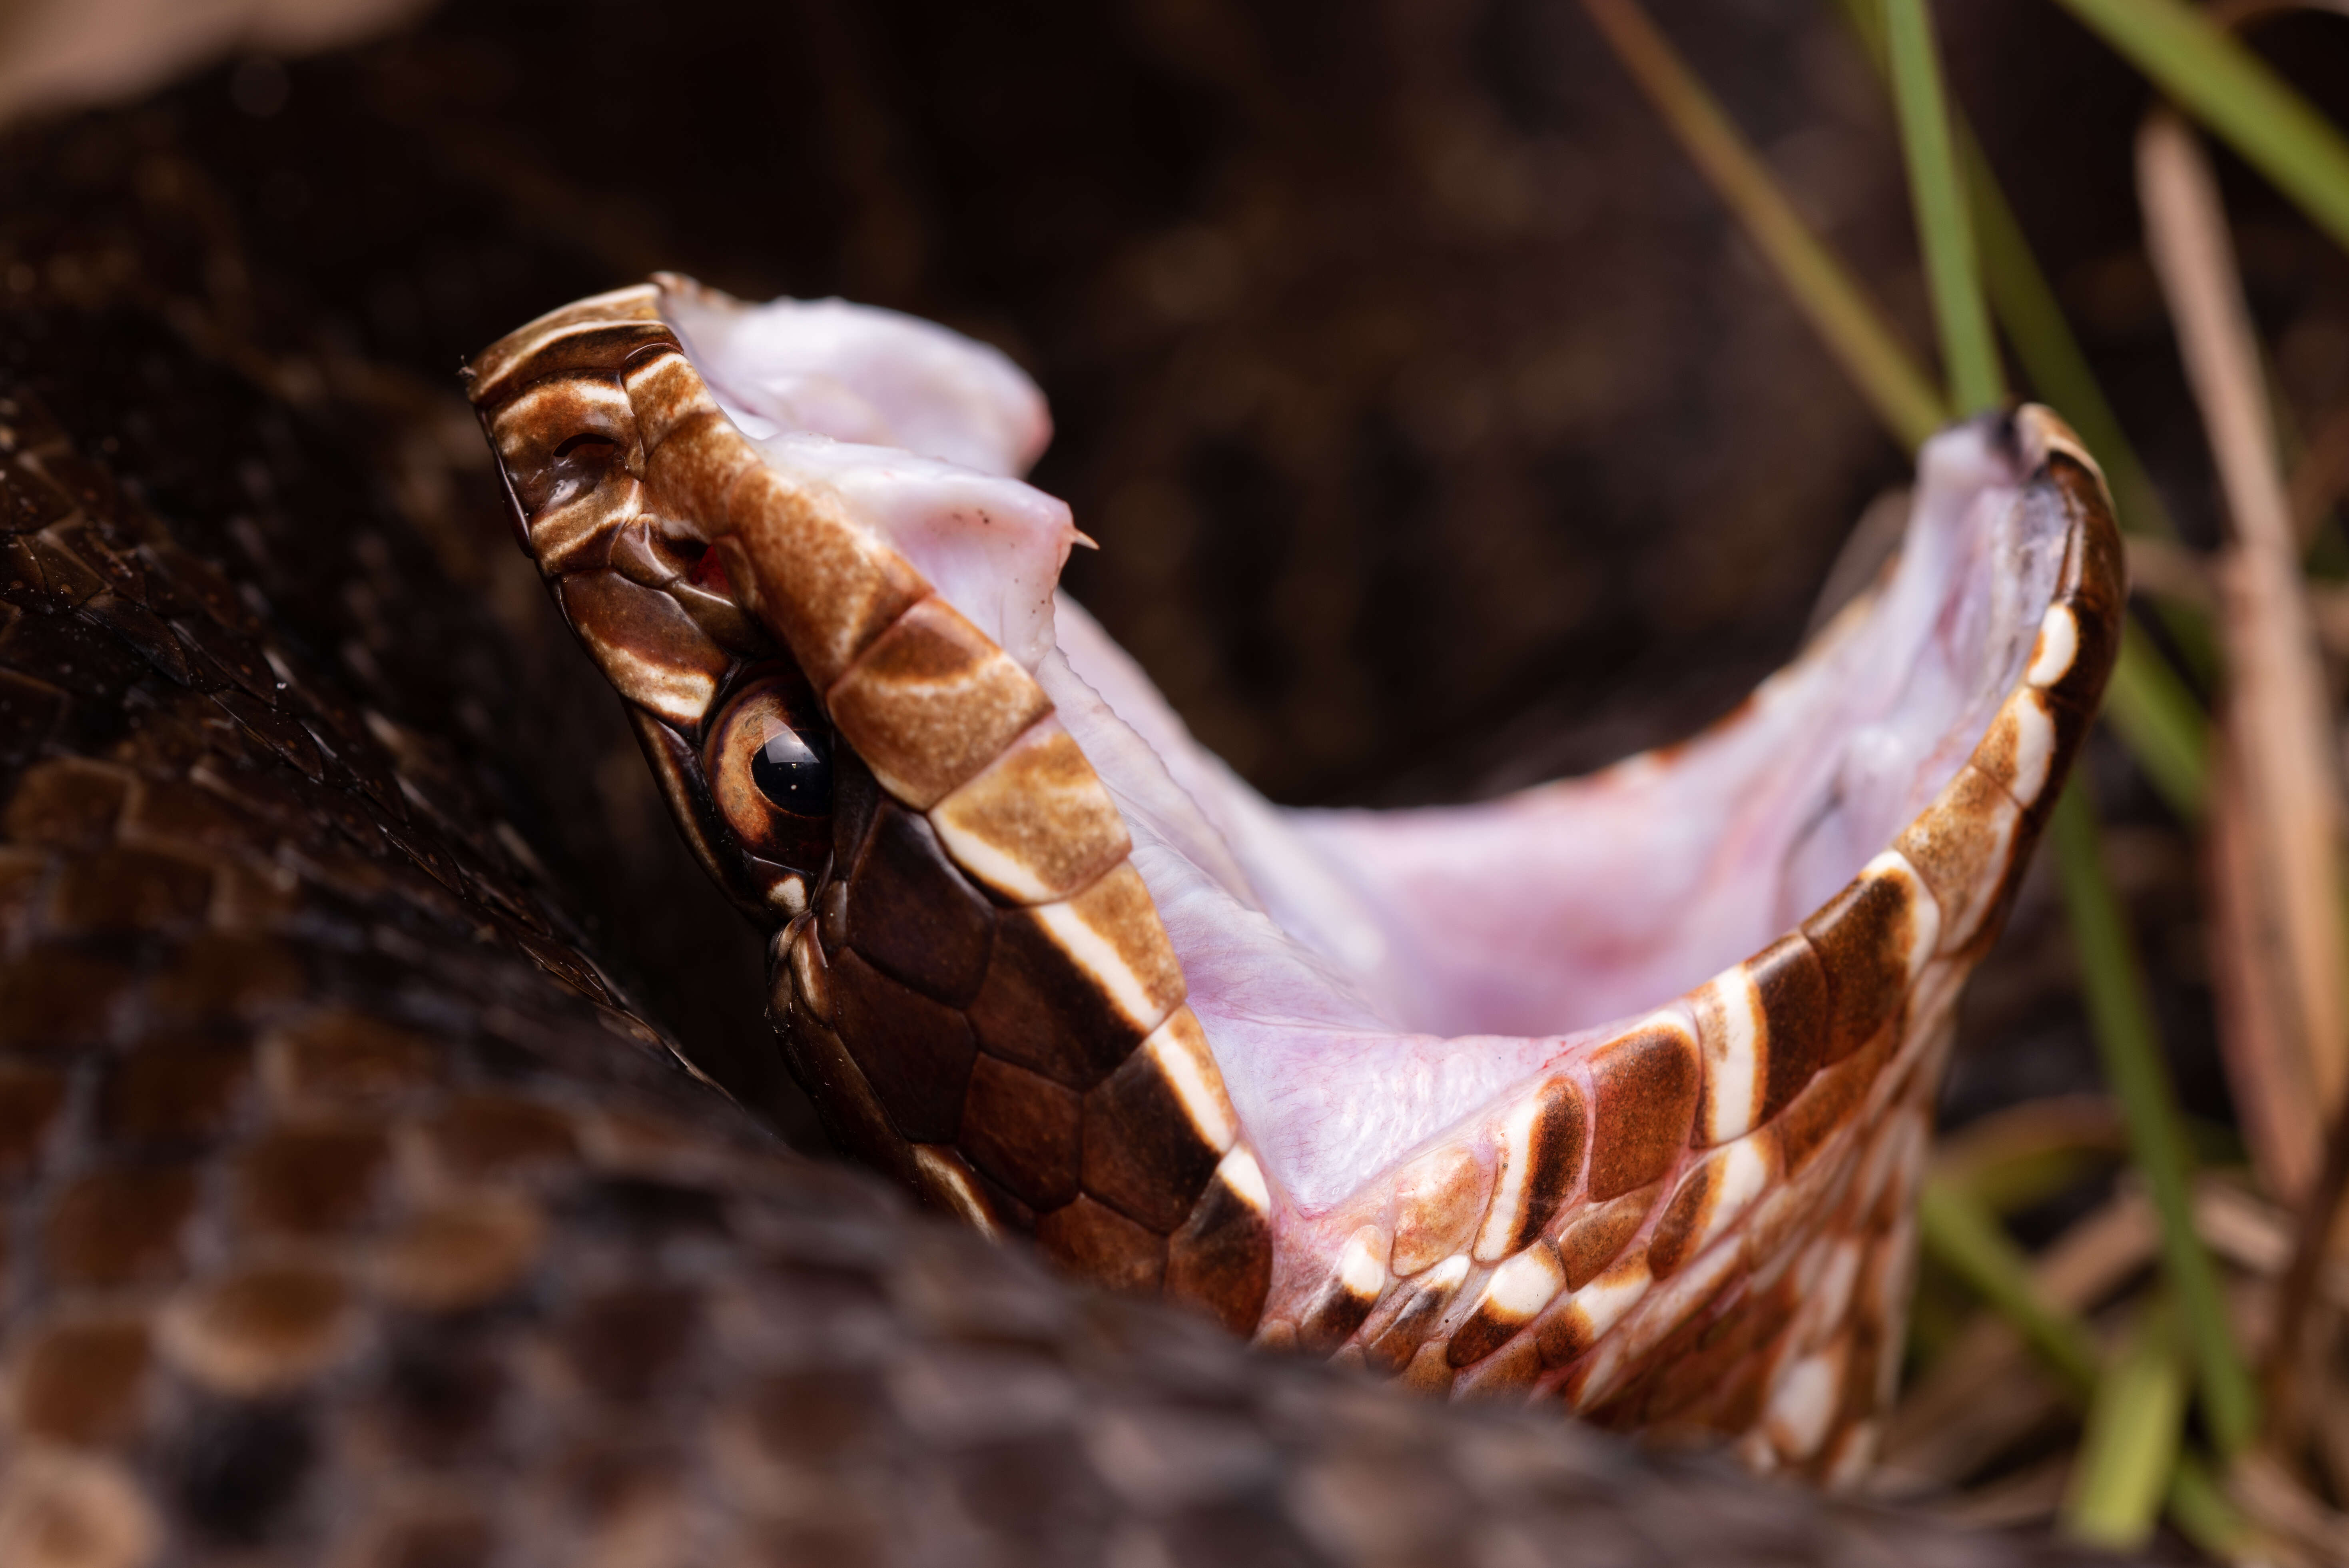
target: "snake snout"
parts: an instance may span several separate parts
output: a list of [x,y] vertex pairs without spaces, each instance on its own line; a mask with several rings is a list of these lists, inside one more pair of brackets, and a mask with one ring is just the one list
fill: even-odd
[[833,736],[828,720],[799,666],[747,610],[722,551],[708,544],[710,493],[706,475],[679,474],[675,459],[688,442],[667,440],[698,418],[712,429],[726,422],[697,383],[646,288],[622,292],[552,314],[480,358],[469,386],[497,455],[525,550],[536,560],[572,628],[626,699],[641,744],[679,825],[707,869],[746,910],[772,922],[803,914],[832,855]]

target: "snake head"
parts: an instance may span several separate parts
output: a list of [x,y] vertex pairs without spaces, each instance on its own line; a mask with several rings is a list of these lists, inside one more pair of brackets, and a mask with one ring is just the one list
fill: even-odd
[[1737,1435],[1753,1460],[1844,1477],[1863,1462],[1897,1333],[1933,1090],[1961,981],[1994,936],[2114,662],[2124,595],[2119,542],[2095,465],[2057,419],[2033,407],[1951,428],[1926,446],[1901,556],[1740,710],[1682,744],[1484,805],[1392,813],[1278,811],[1198,747],[1142,673],[1055,585],[1076,533],[1066,507],[1016,479],[1050,435],[1040,396],[1000,354],[910,318],[823,301],[748,307],[671,276],[543,317],[482,354],[470,382],[531,553],[578,638],[620,693],[681,829],[719,883],[771,932],[769,983],[780,1048],[840,1145],[985,1229],[1028,1231],[1065,1268],[1186,1303],[1266,1344],[1333,1354],[1426,1389],[1549,1399],[1621,1426],[1665,1423]]
[[[877,634],[910,609],[936,634],[901,651],[917,662],[975,649],[982,634],[937,599],[919,573],[849,514],[861,487],[928,485],[924,504],[988,512],[990,524],[1019,522],[1051,558],[1034,573],[1047,593],[1074,531],[1055,502],[987,480],[1027,465],[1050,436],[1041,400],[1008,360],[915,319],[825,303],[796,307],[793,361],[740,378],[746,404],[722,410],[685,350],[690,323],[723,324],[740,313],[731,301],[678,277],[668,276],[555,311],[484,354],[470,370],[470,389],[497,456],[521,543],[541,567],[574,631],[620,693],[676,819],[705,867],[747,912],[772,926],[804,913],[835,854],[873,815],[874,780],[854,750],[842,750],[820,689],[830,690]],[[1001,737],[968,719],[988,691],[1019,685],[992,648],[958,689],[922,690],[937,671],[909,669],[875,700],[869,678],[840,694],[874,728],[872,751],[899,794],[934,800],[957,769],[956,742],[970,755]],[[784,432],[816,444],[805,457],[833,464],[819,485],[781,483],[753,436]],[[1040,698],[1019,689],[998,694],[1013,721],[1041,711]],[[1027,643],[1039,643],[1038,601],[1028,606]],[[988,628],[1015,643],[1019,632],[1001,616]],[[745,348],[720,337],[719,359]]]

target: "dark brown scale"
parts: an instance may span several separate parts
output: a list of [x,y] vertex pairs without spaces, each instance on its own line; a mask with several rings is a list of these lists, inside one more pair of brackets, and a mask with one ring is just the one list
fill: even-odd
[[285,1126],[248,1144],[233,1161],[231,1207],[238,1224],[257,1233],[291,1237],[330,1236],[359,1228],[375,1211],[392,1152],[381,1132],[362,1125]]
[[25,1176],[43,1156],[64,1105],[67,1078],[57,1071],[24,1061],[0,1062],[0,1181],[12,1181]]
[[1649,1184],[1668,1171],[1687,1142],[1700,1089],[1702,1072],[1694,1037],[1680,1028],[1653,1027],[1635,1032],[1610,1044],[1592,1068],[1594,1131],[1587,1193],[1591,1201],[1604,1201]]
[[984,1054],[976,1057],[960,1125],[964,1129],[962,1147],[977,1168],[1004,1186],[1032,1210],[1053,1210],[1073,1199],[1078,1194],[1082,1115],[1081,1099],[1073,1090]]
[[1164,1279],[1167,1253],[1166,1238],[1088,1196],[1081,1195],[1070,1204],[1039,1217],[1036,1227],[1036,1239],[1047,1255],[1082,1277],[1130,1293],[1156,1292]]
[[179,684],[192,685],[197,678],[196,663],[168,626],[140,603],[112,593],[101,593],[81,606],[85,614],[122,639],[164,675]]
[[957,1011],[967,1009],[980,988],[995,940],[995,909],[946,857],[926,820],[885,800],[880,806],[859,858],[848,875],[847,929],[850,945],[876,967]]
[[1475,1365],[1457,1371],[1449,1387],[1454,1397],[1460,1399],[1505,1400],[1526,1398],[1546,1367],[1535,1334],[1522,1332]]
[[59,1284],[71,1288],[113,1288],[172,1282],[185,1274],[184,1238],[199,1196],[196,1168],[186,1165],[150,1167],[124,1165],[96,1169],[59,1186],[42,1218],[40,1235],[48,1267]]
[[1084,1098],[1082,1179],[1088,1193],[1163,1234],[1185,1223],[1224,1152],[1208,1143],[1186,1115],[1179,1095],[1160,1064],[1147,1054],[1137,1053]]
[[1144,1036],[1091,976],[1073,967],[1035,911],[1013,909],[999,911],[991,962],[968,1014],[984,1047],[1070,1086],[1088,1091],[1124,1062]]
[[[2049,690],[2067,705],[2085,712],[2095,712],[2117,652],[2127,592],[2127,570],[2118,535],[2110,528],[2086,527],[2075,530],[2075,545],[2065,563],[2057,595],[2058,602],[2073,607],[2078,632],[2078,650],[2069,670]],[[2051,476],[2063,495],[2064,505],[2075,520],[2103,509],[2100,483],[2074,459],[2059,453],[2050,461]]]
[[1495,1262],[1521,1251],[1551,1224],[1567,1195],[1581,1174],[1588,1127],[1585,1096],[1575,1080],[1559,1075],[1546,1080],[1536,1092],[1537,1106],[1526,1127],[1526,1147],[1509,1150],[1509,1158],[1521,1167],[1516,1204],[1506,1233],[1479,1238],[1477,1255],[1480,1261]]
[[1455,1277],[1447,1281],[1414,1280],[1401,1289],[1399,1308],[1392,1296],[1388,1306],[1381,1310],[1381,1324],[1365,1326],[1365,1360],[1373,1369],[1390,1374],[1397,1373],[1409,1364],[1454,1299],[1461,1280]]
[[[1683,1177],[1667,1202],[1647,1242],[1647,1260],[1651,1272],[1659,1279],[1671,1275],[1693,1256],[1722,1195],[1726,1155],[1718,1149],[1699,1159]],[[1754,1137],[1767,1138],[1767,1132]]]
[[1662,1189],[1660,1184],[1616,1198],[1591,1209],[1563,1230],[1556,1243],[1568,1291],[1579,1290],[1612,1263],[1638,1231]]
[[1710,1322],[1701,1314],[1663,1344],[1656,1358],[1659,1371],[1619,1400],[1619,1405],[1638,1410],[1631,1419],[1640,1426],[1670,1429],[1676,1418],[1689,1428],[1696,1427],[1695,1412],[1720,1395],[1723,1385],[1733,1379],[1740,1366],[1757,1347],[1767,1324],[1763,1314],[1750,1310],[1731,1311]]
[[296,719],[244,692],[232,690],[216,693],[213,700],[234,717],[247,733],[294,767],[296,772],[315,783],[324,780],[324,763],[311,736]]
[[1164,1289],[1169,1299],[1191,1303],[1234,1333],[1246,1333],[1258,1323],[1271,1282],[1275,1249],[1271,1222],[1257,1204],[1233,1187],[1220,1169],[1180,1229],[1170,1237]]
[[962,1014],[886,975],[852,950],[840,954],[831,966],[841,1037],[860,1065],[900,1136],[913,1143],[953,1142],[978,1045]]
[[1757,1122],[1770,1121],[1805,1087],[1817,1069],[1828,1028],[1828,992],[1826,974],[1818,955],[1800,932],[1785,937],[1748,961],[1766,1023],[1764,1096],[1756,1116]]
[[1870,877],[1854,881],[1804,923],[1803,931],[1821,958],[1826,979],[1829,1018],[1822,1060],[1828,1064],[1841,1061],[1896,1018],[1905,999],[1913,918],[1906,891],[1894,880]]
[[276,681],[259,649],[249,639],[218,621],[206,617],[190,616],[172,620],[169,625],[197,668],[210,676],[209,680],[200,678],[197,683],[213,691],[230,682],[264,702],[274,698]]
[[231,1131],[253,1078],[252,1050],[244,1044],[215,1044],[198,1038],[165,1037],[129,1052],[110,1065],[103,1080],[97,1114],[105,1136],[141,1154],[164,1155],[195,1152]]
[[1296,1328],[1296,1345],[1314,1355],[1326,1355],[1347,1343],[1367,1320],[1377,1304],[1377,1296],[1354,1291],[1341,1278],[1334,1276],[1304,1310]]
[[49,1324],[29,1332],[16,1390],[17,1422],[27,1436],[80,1446],[112,1446],[136,1437],[146,1417],[151,1350],[149,1326],[136,1316]]
[[103,628],[36,595],[27,594],[28,603],[7,605],[14,613],[0,616],[0,663],[13,668],[20,677],[84,701],[99,713],[118,707],[129,687],[148,667],[140,657]]

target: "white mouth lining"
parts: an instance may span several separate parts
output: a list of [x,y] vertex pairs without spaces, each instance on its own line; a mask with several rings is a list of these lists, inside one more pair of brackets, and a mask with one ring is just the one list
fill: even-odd
[[1056,649],[1038,675],[1127,815],[1140,870],[1156,900],[1237,1108],[1274,1179],[1302,1210],[1317,1212],[1542,1070],[1767,945],[1826,900],[1935,796],[1971,753],[2023,668],[2060,568],[2067,522],[2049,498],[2028,491],[1984,426],[1949,431],[1928,447],[1902,558],[1875,596],[1847,613],[1734,717],[1683,746],[1483,805],[1402,812],[1293,811],[1272,807],[1192,739],[1140,671],[1088,617],[1063,599]]

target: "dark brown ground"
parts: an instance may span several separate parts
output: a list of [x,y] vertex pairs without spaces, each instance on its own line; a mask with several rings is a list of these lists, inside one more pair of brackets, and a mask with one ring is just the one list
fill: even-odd
[[[0,237],[40,223],[43,184],[77,167],[185,228],[184,293],[409,445],[409,510],[433,520],[446,562],[544,650],[520,680],[460,671],[450,697],[485,744],[516,753],[602,899],[609,942],[689,1042],[746,1083],[764,1052],[755,947],[678,850],[616,719],[512,553],[451,379],[463,356],[550,305],[668,265],[746,295],[836,293],[936,316],[1006,346],[1051,394],[1062,433],[1039,472],[1104,547],[1071,567],[1071,585],[1150,669],[1204,737],[1278,799],[1392,802],[1461,795],[1590,764],[1695,727],[1788,654],[1849,523],[1904,465],[1572,5],[1557,0],[1222,3],[640,5],[474,0],[390,41],[311,60],[224,65],[148,102],[16,135]],[[2201,447],[2137,233],[2127,152],[2142,87],[2050,6],[1989,1],[1947,8],[1953,76],[2173,509],[2203,538],[2214,528]],[[1655,7],[1804,204],[1923,344],[1928,337],[1893,140],[1874,81],[1826,9],[1748,3]],[[2029,898],[1974,995],[1948,1104],[1953,1116],[2094,1082],[2056,911]],[[2189,852],[2116,754],[2095,759],[2189,1104],[2222,1119]],[[2295,418],[2312,422],[2349,389],[2349,268],[2247,180],[2234,179],[2247,265]],[[2349,80],[2349,30],[2305,21],[2267,34],[2274,54],[2315,85]],[[103,266],[110,225],[151,221],[120,210],[81,214],[84,265]]]

